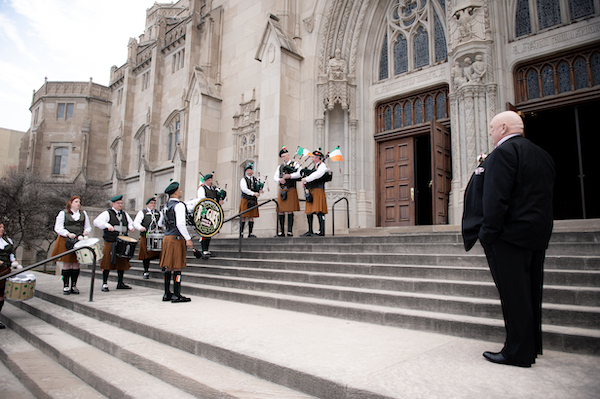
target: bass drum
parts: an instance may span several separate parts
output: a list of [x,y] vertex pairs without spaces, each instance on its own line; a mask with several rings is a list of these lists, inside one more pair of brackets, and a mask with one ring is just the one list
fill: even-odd
[[125,236],[118,236],[116,243],[116,247],[115,251],[117,257],[121,258],[130,259],[133,257],[138,242],[139,241],[131,237]]
[[222,226],[224,217],[224,214],[222,209],[218,202],[210,198],[204,198],[197,203],[193,212],[193,224],[197,232],[203,237],[208,238],[213,236],[218,233]]

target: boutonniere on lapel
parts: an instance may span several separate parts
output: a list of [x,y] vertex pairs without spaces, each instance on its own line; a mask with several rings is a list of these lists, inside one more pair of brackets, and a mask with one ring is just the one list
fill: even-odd
[[483,153],[482,151],[477,157],[477,163],[480,164],[485,160],[488,155],[488,153]]

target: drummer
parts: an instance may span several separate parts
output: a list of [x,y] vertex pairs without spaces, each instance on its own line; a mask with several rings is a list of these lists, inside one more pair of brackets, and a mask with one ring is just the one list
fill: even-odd
[[151,197],[146,202],[146,208],[138,212],[134,220],[133,225],[140,233],[140,244],[138,256],[138,260],[142,260],[144,269],[143,278],[148,280],[150,275],[149,270],[150,261],[154,259],[159,259],[161,254],[159,251],[148,251],[146,236],[148,232],[152,232],[158,230],[158,221],[160,217],[160,213],[156,208],[156,197]]
[[[213,174],[209,173],[204,176],[204,184],[199,187],[197,193],[198,200],[201,200],[205,198],[209,198],[214,200],[218,202],[222,207],[224,200],[219,198],[218,194],[218,190],[213,184]],[[201,259],[208,259],[214,255],[209,251],[209,247],[211,238],[209,237],[202,237],[200,243],[201,241]],[[193,252],[198,257],[196,251]]]
[[131,289],[129,285],[124,284],[123,279],[124,271],[130,269],[130,264],[128,259],[122,258],[116,256],[116,246],[118,235],[127,235],[127,231],[134,231],[133,221],[127,213],[122,210],[123,206],[122,195],[117,195],[109,199],[113,207],[99,214],[96,218],[93,223],[96,227],[104,230],[103,239],[104,239],[103,256],[100,266],[103,271],[103,277],[102,292],[108,292],[109,290],[107,282],[110,270],[117,270],[118,276],[118,280],[117,289]]
[[[0,277],[10,273],[11,269],[11,265],[17,268],[22,268],[16,260],[14,253],[14,245],[11,239],[4,235],[5,231],[4,223],[0,222]],[[0,312],[4,304],[4,298],[6,279],[2,279],[0,282]],[[0,321],[0,329],[4,329],[5,325]]]
[[[164,271],[164,292],[163,301],[170,301],[173,303],[186,302],[190,302],[191,299],[181,295],[181,269],[187,266],[186,261],[186,247],[193,250],[193,245],[190,234],[188,233],[186,225],[186,205],[180,201],[183,194],[178,182],[173,182],[165,189],[165,193],[169,194],[169,200],[166,206],[161,212],[161,216],[159,222],[159,226],[165,229],[160,266]],[[171,275],[173,278],[173,292],[170,291],[170,285]]]
[[[54,229],[58,236],[52,252],[51,256],[56,256],[68,250],[66,246],[67,238],[74,239],[88,236],[92,229],[89,218],[86,212],[81,210],[81,200],[79,196],[72,196],[66,204],[65,209],[60,211],[56,217]],[[80,270],[80,266],[75,253],[72,253],[57,259],[63,263],[62,271],[63,285],[63,294],[66,295],[80,293],[76,286]],[[69,288],[69,279],[71,283]]]

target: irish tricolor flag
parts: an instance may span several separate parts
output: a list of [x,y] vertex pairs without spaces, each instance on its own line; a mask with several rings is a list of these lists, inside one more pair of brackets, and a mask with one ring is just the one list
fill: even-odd
[[296,155],[301,156],[310,156],[311,154],[312,153],[308,150],[302,147],[298,147],[298,149]]
[[331,160],[336,162],[339,161],[343,161],[343,157],[341,152],[339,148],[339,146],[337,146],[334,150],[330,152],[329,156]]

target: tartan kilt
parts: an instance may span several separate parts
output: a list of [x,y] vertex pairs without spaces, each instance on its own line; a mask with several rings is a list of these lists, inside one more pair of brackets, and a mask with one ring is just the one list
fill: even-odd
[[[168,271],[179,270],[187,266],[186,259],[186,251],[187,249],[184,238],[176,235],[165,235],[163,239],[163,244],[160,259],[159,267],[165,267]],[[175,238],[179,237],[179,239]]]
[[138,260],[154,259],[158,259],[161,255],[161,252],[155,251],[148,251],[147,248],[147,241],[146,236],[141,236],[141,234],[139,240],[140,248],[139,246]]
[[[244,198],[242,198],[240,202],[239,212],[242,212],[249,208],[248,205],[248,200]],[[242,215],[242,217],[259,217],[259,208],[257,208],[253,210]]]
[[327,214],[328,212],[327,207],[327,203],[325,194],[324,189],[320,188],[313,188],[308,190],[312,194],[313,202],[306,202],[305,209],[305,214],[320,213]]
[[300,209],[299,203],[298,192],[296,188],[292,187],[287,189],[280,189],[280,193],[284,191],[288,192],[286,200],[282,200],[280,194],[278,197],[278,208],[280,213],[299,211]]
[[[59,235],[54,246],[51,256],[55,256],[67,251],[66,242],[67,238]],[[77,257],[75,253],[71,253],[62,257],[56,260],[64,262],[76,263],[78,262]]]
[[131,266],[130,265],[129,260],[124,258],[116,257],[116,264],[110,263],[112,242],[105,241],[103,248],[103,257],[100,264],[100,268],[104,270],[129,270]]

